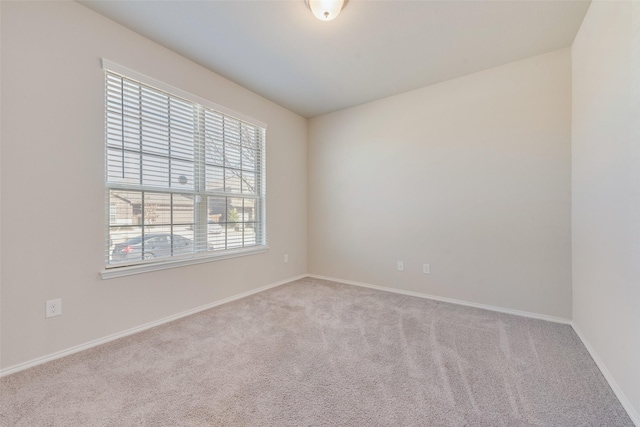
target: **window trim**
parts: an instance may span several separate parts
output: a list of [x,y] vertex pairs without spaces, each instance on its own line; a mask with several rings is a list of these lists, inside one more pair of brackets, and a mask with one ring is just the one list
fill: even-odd
[[[266,170],[266,146],[263,145],[261,155],[261,181],[262,189],[260,196],[255,199],[261,201],[260,206],[264,240],[264,244],[240,248],[228,249],[222,252],[197,252],[149,262],[142,261],[133,265],[113,265],[105,264],[100,273],[101,279],[107,279],[184,266],[216,261],[243,256],[268,252],[266,222],[266,192],[265,188]],[[167,93],[171,95],[213,110],[221,114],[240,121],[263,129],[266,134],[267,124],[245,115],[234,111],[193,94],[167,84],[106,59],[102,58],[102,70],[112,72]],[[111,207],[109,203],[105,203],[105,227],[109,227],[109,218]],[[119,185],[108,184],[105,174],[105,191],[108,192]],[[148,190],[158,192],[156,188]]]
[[99,272],[102,280],[162,270],[204,263],[234,258],[243,256],[259,254],[268,252],[269,248],[266,244],[261,246],[253,246],[248,249],[242,248],[242,250],[229,250],[219,254],[207,253],[194,254],[192,258],[185,258],[181,257],[174,259],[169,259],[161,261],[155,261],[152,263],[143,263],[134,265],[105,269]]

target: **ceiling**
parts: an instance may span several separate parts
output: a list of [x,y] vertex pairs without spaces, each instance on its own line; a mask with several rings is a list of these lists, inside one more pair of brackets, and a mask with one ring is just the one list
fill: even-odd
[[571,45],[590,3],[584,0],[529,1],[525,0],[491,1],[350,0],[335,21],[321,22],[314,17],[303,0],[151,1],[121,1],[87,0],[80,3],[205,67],[305,117],[312,117],[432,84]]

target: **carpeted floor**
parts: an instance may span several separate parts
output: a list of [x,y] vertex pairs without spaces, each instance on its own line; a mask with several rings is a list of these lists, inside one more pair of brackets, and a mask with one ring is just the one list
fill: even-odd
[[237,426],[634,426],[570,326],[307,278],[0,379],[0,423],[4,426]]

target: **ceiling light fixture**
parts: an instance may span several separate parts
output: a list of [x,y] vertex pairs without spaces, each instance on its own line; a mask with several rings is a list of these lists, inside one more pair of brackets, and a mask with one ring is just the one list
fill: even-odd
[[322,21],[328,21],[332,20],[337,17],[347,2],[347,0],[305,0],[307,4],[316,18]]

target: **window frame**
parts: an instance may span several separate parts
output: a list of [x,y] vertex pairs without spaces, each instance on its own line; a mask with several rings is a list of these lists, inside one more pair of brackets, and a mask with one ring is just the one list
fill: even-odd
[[[195,95],[152,78],[103,58],[102,63],[105,85],[104,97],[105,137],[104,143],[105,155],[105,234],[104,269],[99,274],[104,279],[226,259],[268,252],[266,222],[266,124]],[[206,113],[223,116],[224,120],[229,119],[255,127],[259,133],[256,152],[259,156],[257,160],[255,178],[256,194],[206,190],[206,178],[195,185],[193,190],[185,191],[162,186],[148,187],[143,185],[109,182],[109,142],[107,120],[107,82],[109,74],[114,74],[164,93],[169,96],[193,104],[198,116],[198,126],[204,126]],[[111,220],[113,213],[112,202],[110,195],[112,191],[128,191],[140,193],[142,198],[146,193],[164,193],[180,195],[189,194],[193,195],[194,214],[193,223],[194,243],[196,247],[192,253],[168,256],[151,260],[144,259],[118,263],[111,263],[110,253],[112,245],[110,231],[112,227]],[[243,236],[242,247],[227,248],[225,239],[225,249],[211,249],[208,238],[209,216],[209,206],[208,197],[226,197],[227,208],[230,199],[255,200],[255,217],[254,221],[256,228],[256,245],[244,246],[246,242]],[[203,154],[205,137],[201,135],[198,143],[194,139],[194,173],[202,174],[208,163]],[[243,214],[241,223],[244,231],[245,218]],[[224,165],[221,170],[226,171],[231,168]],[[171,208],[173,212],[173,196],[171,196]],[[171,217],[171,230],[175,220]],[[202,201],[202,196],[207,200],[206,205]],[[142,229],[147,226],[143,222]],[[199,247],[195,242],[201,242]]]

